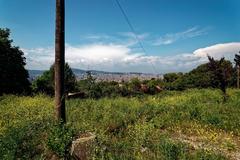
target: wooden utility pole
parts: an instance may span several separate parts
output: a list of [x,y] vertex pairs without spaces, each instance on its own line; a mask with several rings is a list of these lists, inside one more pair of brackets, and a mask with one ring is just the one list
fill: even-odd
[[65,30],[65,21],[64,23],[65,15],[65,0],[56,0],[56,23],[55,42],[55,103],[56,117],[58,121],[64,122],[66,121],[65,108],[65,104],[64,85],[64,75],[65,55]]

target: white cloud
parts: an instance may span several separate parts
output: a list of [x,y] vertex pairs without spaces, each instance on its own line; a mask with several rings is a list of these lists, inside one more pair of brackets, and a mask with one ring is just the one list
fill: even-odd
[[169,33],[159,38],[154,42],[153,41],[153,45],[157,46],[164,45],[168,45],[173,43],[179,40],[182,40],[195,37],[200,36],[206,34],[208,29],[207,28],[199,29],[200,28],[196,26],[191,28],[190,28],[184,31],[176,33]]
[[100,34],[88,34],[83,36],[82,40],[84,40],[84,42],[91,43],[98,42],[98,44],[100,43],[104,44],[111,43],[118,44],[126,46],[133,46],[137,44],[138,42],[136,38],[136,37],[140,40],[142,41],[149,37],[149,33],[145,33],[137,34],[136,35],[132,32],[120,32],[112,35]]
[[95,40],[101,40],[110,39],[111,37],[111,36],[104,34],[89,34],[85,36],[84,35],[84,39]]
[[76,46],[72,46],[68,45],[66,48],[66,60],[71,62],[73,66],[79,67],[78,66],[82,64],[80,64],[75,60],[80,60],[80,61],[85,63],[85,65],[112,65],[116,63],[123,62],[129,59],[132,59],[137,57],[141,55],[137,53],[131,53],[131,49],[127,47],[122,45],[110,44],[92,44],[90,45]]
[[118,40],[114,42],[119,43],[123,45],[131,47],[132,46],[136,45],[138,42],[138,40],[142,41],[149,37],[149,33],[135,34],[132,32],[120,32],[119,35],[123,38],[117,39]]
[[212,56],[216,58],[226,57],[228,59],[233,59],[234,55],[239,52],[240,48],[240,43],[238,42],[231,42],[233,43],[228,43],[218,44],[203,48],[198,49],[192,53],[196,56],[201,57],[206,57],[208,55]]
[[135,35],[133,32],[120,32],[122,33],[118,33],[121,35],[132,39],[136,39],[136,35],[138,39],[141,40],[142,40],[148,37],[149,35],[149,33],[144,33]]
[[[240,42],[233,42],[231,43],[226,43],[218,44],[195,50],[193,53],[182,53],[177,55],[171,56],[151,56],[145,55],[141,53],[136,52],[129,47],[124,45],[114,44],[90,44],[82,45],[78,46],[66,45],[66,61],[72,66],[70,67],[85,69],[91,69],[111,71],[119,71],[128,72],[132,71],[141,72],[150,72],[154,73],[153,65],[156,69],[158,73],[172,72],[179,71],[188,71],[200,64],[207,62],[207,54],[216,58],[219,58],[224,56],[228,59],[232,60],[234,55],[239,52],[240,48]],[[54,62],[54,48],[50,47],[46,48],[24,49],[26,54],[27,62],[27,68],[34,69],[48,69],[50,65]]]

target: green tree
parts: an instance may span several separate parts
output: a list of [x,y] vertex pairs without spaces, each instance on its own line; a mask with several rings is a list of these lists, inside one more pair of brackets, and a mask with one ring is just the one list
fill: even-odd
[[87,93],[88,97],[93,98],[98,98],[102,97],[102,90],[100,86],[96,81],[96,78],[93,77],[90,71],[88,71],[86,72],[87,76],[87,77],[85,81],[86,81]]
[[226,89],[229,84],[230,81],[233,73],[233,69],[232,65],[230,61],[226,61],[225,58],[222,58],[218,61],[213,59],[215,58],[208,56],[209,62],[208,67],[209,65],[209,69],[212,73],[211,82],[212,82],[212,86],[220,89],[223,93],[224,97],[224,101],[226,101],[227,96]]
[[159,92],[159,89],[156,87],[160,87],[160,89],[163,85],[163,81],[161,79],[157,79],[153,78],[151,80],[147,80],[146,83],[146,84],[148,88],[148,92],[146,93],[151,94],[155,94]]
[[12,44],[13,40],[10,39],[10,30],[8,29],[1,29],[0,27],[0,95],[4,93],[18,94],[23,93],[28,93],[30,90],[30,83],[28,79],[29,75],[28,76],[28,72],[24,67],[26,64],[24,54],[19,48],[20,47],[14,46]]
[[[178,77],[177,78],[177,73],[172,73],[164,75],[164,85],[166,89],[175,90],[182,90],[190,88],[209,88],[207,87],[215,88],[219,88],[221,83],[219,79],[215,77],[215,72],[210,69],[209,68],[210,62],[208,63],[202,64],[188,73],[182,74]],[[224,59],[223,59],[221,63],[221,68],[226,68],[228,71],[227,84],[229,86],[233,84],[233,79],[230,77],[233,77],[233,70],[231,62]]]
[[[181,87],[177,85],[181,84],[178,82],[181,82],[181,80],[184,75],[184,74],[180,72],[178,73],[167,73],[163,75],[164,88],[168,90],[183,90],[177,87]],[[182,87],[182,84],[181,85]]]
[[239,81],[240,67],[240,51],[238,56],[238,54],[235,54],[235,56],[234,60],[236,64],[237,76],[237,87],[239,90]]
[[128,85],[130,90],[134,92],[139,92],[141,87],[141,81],[137,78],[133,78],[129,81]]
[[53,95],[54,93],[53,79],[53,75],[50,71],[49,69],[48,71],[46,71],[40,76],[35,80],[34,80],[32,84],[32,88],[35,93],[39,92],[48,94],[49,95]]
[[163,78],[164,82],[171,82],[169,83],[173,82],[179,78],[183,76],[183,73],[179,72],[180,73],[168,73],[164,74]]
[[[39,77],[34,81],[33,82],[32,87],[35,92],[40,92],[45,93],[51,95],[55,94],[54,93],[54,63],[47,72],[46,70],[40,77]],[[64,75],[65,93],[71,92],[76,90],[76,78],[72,70],[68,64],[69,63],[65,63],[64,70]]]
[[185,74],[179,78],[175,81],[173,83],[173,87],[178,90],[181,90],[189,88],[204,88],[211,87],[211,73],[208,68],[208,64],[207,63],[199,66],[188,73]]

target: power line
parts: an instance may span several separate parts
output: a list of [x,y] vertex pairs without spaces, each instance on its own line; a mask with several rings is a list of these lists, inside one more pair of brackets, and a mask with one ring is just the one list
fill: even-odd
[[[134,36],[143,52],[146,54],[144,55],[148,55],[147,52],[138,36],[137,35],[135,30],[128,17],[125,11],[119,1],[120,0],[115,0],[120,10],[123,15],[123,16],[131,30],[134,35]],[[157,71],[153,63],[150,61],[150,62],[155,73],[157,73]]]

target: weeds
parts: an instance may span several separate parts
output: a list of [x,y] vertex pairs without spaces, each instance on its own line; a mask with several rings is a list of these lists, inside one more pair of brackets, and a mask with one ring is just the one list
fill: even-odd
[[232,157],[239,152],[240,109],[240,93],[236,90],[227,90],[230,97],[226,103],[222,103],[221,98],[221,91],[206,89],[200,90],[194,89],[181,92],[171,92],[167,91],[157,95],[131,98],[126,98],[120,97],[114,98],[104,98],[97,100],[88,99],[80,100],[70,100],[66,102],[67,110],[67,117],[68,125],[60,127],[54,124],[53,117],[53,99],[42,95],[31,97],[3,96],[0,101],[0,159],[33,159],[48,158],[50,150],[60,157],[65,156],[74,135],[73,131],[78,132],[93,132],[97,135],[95,150],[94,159],[164,159],[168,160],[175,159],[199,159],[220,160]]

